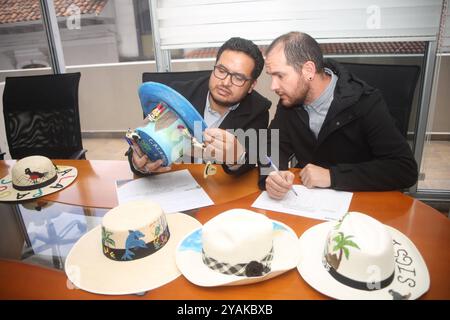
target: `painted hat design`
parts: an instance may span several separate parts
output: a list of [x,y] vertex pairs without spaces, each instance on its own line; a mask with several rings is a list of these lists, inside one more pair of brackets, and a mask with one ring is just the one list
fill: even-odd
[[139,97],[141,102],[141,106],[144,113],[149,121],[145,126],[136,128],[134,132],[128,134],[129,138],[134,137],[139,146],[148,156],[150,160],[155,161],[159,159],[163,161],[163,166],[167,166],[178,159],[183,155],[183,148],[190,147],[191,139],[198,143],[202,141],[202,133],[207,127],[202,117],[192,105],[189,101],[176,91],[169,87],[160,83],[152,82],[144,82],[139,89]]
[[51,160],[43,156],[29,156],[17,161],[14,165],[10,174],[4,177],[0,181],[0,201],[23,201],[37,198],[59,191],[69,186],[77,178],[77,168],[69,166],[54,165]]
[[65,271],[70,281],[77,287],[93,293],[111,295],[141,293],[161,286],[177,278],[180,274],[175,263],[175,247],[181,238],[201,225],[197,220],[185,214],[179,213],[165,215],[158,204],[145,200],[127,202],[118,206],[107,212],[102,220],[102,224],[84,235],[72,248],[65,262]]

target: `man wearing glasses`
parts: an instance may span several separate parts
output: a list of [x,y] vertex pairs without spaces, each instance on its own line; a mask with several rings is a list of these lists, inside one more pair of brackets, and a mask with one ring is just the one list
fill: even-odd
[[[190,81],[174,83],[173,88],[185,97],[197,110],[203,117],[208,127],[204,133],[204,140],[206,147],[203,153],[204,157],[223,164],[223,169],[229,174],[241,174],[254,167],[256,163],[248,163],[249,145],[242,143],[231,133],[225,129],[241,129],[245,131],[249,129],[266,129],[268,125],[270,101],[254,90],[258,78],[262,71],[264,64],[263,56],[257,46],[249,40],[236,37],[228,40],[219,49],[213,71],[209,77],[205,77]],[[161,167],[162,161],[158,160],[154,162],[150,161],[146,155],[140,156],[130,149],[128,153],[128,157],[132,171],[138,175],[169,171],[171,167]]]

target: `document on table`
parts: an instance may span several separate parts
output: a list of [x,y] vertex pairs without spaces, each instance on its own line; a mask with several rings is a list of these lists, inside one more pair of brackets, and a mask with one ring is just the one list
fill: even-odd
[[348,211],[353,193],[349,192],[337,191],[330,189],[309,189],[301,185],[293,185],[294,188],[298,195],[297,197],[294,193],[290,191],[286,194],[285,198],[281,200],[277,200],[270,198],[266,191],[262,192],[252,205],[252,207],[274,211],[282,212],[295,215],[322,220],[338,220]]
[[134,180],[120,180],[116,181],[116,186],[119,205],[133,200],[144,199],[148,199],[158,203],[166,213],[170,213],[184,211],[206,206],[213,205],[214,203],[205,191],[195,180],[187,169],[155,175]]

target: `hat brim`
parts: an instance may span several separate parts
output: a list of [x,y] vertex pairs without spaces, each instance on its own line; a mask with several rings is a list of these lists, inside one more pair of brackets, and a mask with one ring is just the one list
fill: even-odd
[[199,228],[188,235],[181,241],[176,250],[176,262],[178,267],[184,276],[191,282],[197,285],[205,287],[241,285],[259,282],[275,277],[291,269],[295,268],[298,263],[299,257],[299,245],[297,237],[294,231],[286,225],[280,222],[272,220],[274,227],[274,233],[273,244],[274,254],[271,266],[271,271],[263,276],[257,277],[249,277],[223,274],[217,271],[211,269],[203,263],[201,251],[202,246],[201,233],[202,228]]
[[33,190],[23,191],[18,190],[13,187],[11,174],[4,177],[0,180],[0,202],[6,201],[10,202],[11,201],[22,201],[39,198],[59,191],[67,187],[77,178],[78,172],[76,168],[71,166],[67,166],[57,165],[57,174],[58,176],[55,182],[45,187]]
[[392,300],[394,295],[399,298],[417,299],[429,289],[430,283],[429,273],[425,263],[420,253],[412,242],[403,234],[399,231],[389,226],[386,226],[392,237],[397,244],[394,248],[394,252],[396,256],[395,265],[396,263],[394,279],[390,285],[382,289],[370,291],[356,289],[345,285],[334,279],[325,268],[322,263],[322,258],[324,247],[329,230],[335,226],[335,222],[325,222],[312,227],[302,234],[299,240],[300,244],[301,257],[297,269],[304,280],[315,289],[325,295],[338,299],[379,300]]
[[[163,102],[175,112],[177,113],[180,118],[184,121],[191,134],[195,134],[195,138],[199,141],[203,141],[202,133],[207,127],[207,126],[202,117],[187,99],[179,93],[171,88],[163,84],[155,82],[144,82],[139,89],[139,96],[142,109],[145,115],[152,111],[159,102]],[[193,130],[196,122],[201,124],[201,131],[197,130]]]
[[170,233],[170,237],[165,246],[156,252],[144,258],[132,261],[113,261],[103,256],[101,238],[101,225],[95,228],[86,234],[73,246],[66,259],[65,266],[65,271],[68,278],[75,286],[83,290],[97,294],[114,295],[134,294],[149,291],[172,281],[181,275],[175,264],[175,248],[181,238],[202,224],[192,217],[182,213],[166,214]]

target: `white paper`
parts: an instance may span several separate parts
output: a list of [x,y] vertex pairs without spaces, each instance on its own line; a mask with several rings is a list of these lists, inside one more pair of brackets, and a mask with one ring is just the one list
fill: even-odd
[[120,204],[139,199],[148,199],[158,203],[166,213],[171,213],[189,210],[215,204],[208,195],[192,176],[188,170],[184,170],[176,171],[142,178],[135,180],[120,180],[116,182],[118,201]]
[[301,185],[294,185],[294,190],[298,193],[298,197],[290,190],[282,200],[277,200],[270,198],[266,191],[262,192],[252,205],[252,207],[268,210],[282,212],[305,217],[322,220],[339,220],[348,210],[353,194],[350,192],[337,191],[330,189],[309,189]]

